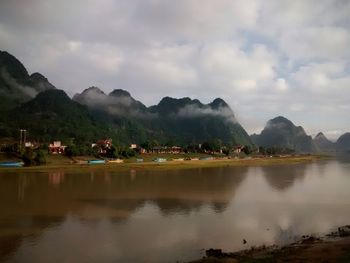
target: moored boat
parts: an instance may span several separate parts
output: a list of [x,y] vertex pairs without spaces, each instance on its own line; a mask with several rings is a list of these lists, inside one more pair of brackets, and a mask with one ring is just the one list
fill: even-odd
[[21,167],[25,164],[23,162],[0,162],[0,167]]
[[88,160],[88,164],[104,164],[106,161],[102,159],[97,159],[93,160]]
[[122,163],[125,161],[121,159],[111,159],[113,160],[108,160],[108,163]]
[[152,161],[160,163],[162,162],[166,162],[168,160],[165,158],[156,158]]

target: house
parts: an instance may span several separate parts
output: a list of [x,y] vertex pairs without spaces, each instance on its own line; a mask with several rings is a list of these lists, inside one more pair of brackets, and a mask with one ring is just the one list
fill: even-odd
[[51,144],[49,144],[48,150],[50,154],[62,154],[64,153],[67,146],[61,144],[61,141],[55,141]]
[[138,148],[137,144],[131,144],[129,148],[135,150]]
[[32,142],[28,141],[30,142],[25,142],[24,147],[26,148],[35,149],[39,148],[40,144],[37,142]]
[[170,153],[174,154],[178,154],[182,152],[182,148],[178,146],[172,146],[171,149]]
[[112,139],[107,139],[103,140],[99,140],[94,144],[92,144],[92,148],[96,147],[98,148],[98,152],[101,154],[106,154],[108,149],[111,149],[112,145]]
[[242,152],[245,147],[246,146],[240,145],[236,145],[235,147],[234,145],[233,152],[237,154],[238,154]]

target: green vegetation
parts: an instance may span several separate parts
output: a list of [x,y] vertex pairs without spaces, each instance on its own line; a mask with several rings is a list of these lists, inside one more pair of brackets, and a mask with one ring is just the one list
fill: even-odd
[[39,165],[46,164],[46,159],[45,155],[43,151],[39,149],[33,150],[29,148],[25,150],[21,157],[21,158],[26,166]]

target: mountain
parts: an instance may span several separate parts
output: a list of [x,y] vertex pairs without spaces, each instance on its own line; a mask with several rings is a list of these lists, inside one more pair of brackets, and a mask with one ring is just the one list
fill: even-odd
[[131,97],[130,93],[124,90],[120,89],[116,89],[107,95],[101,90],[97,87],[94,86],[84,90],[81,94],[74,95],[73,99],[81,104],[88,106],[90,109],[95,110],[102,111],[108,114],[112,115],[125,116],[136,116],[145,112],[147,107],[140,102]]
[[313,140],[313,142],[315,146],[316,151],[321,152],[330,152],[335,150],[336,146],[333,142],[329,141],[325,135],[321,132],[317,134]]
[[30,138],[40,141],[48,142],[54,140],[67,140],[74,137],[77,142],[91,142],[100,138],[110,137],[109,129],[104,125],[93,118],[86,107],[70,99],[64,91],[56,89],[50,89],[40,93],[33,99],[8,112],[5,121],[7,129],[8,135],[15,138],[18,137],[18,130],[23,128],[27,129]]
[[345,152],[350,152],[350,134],[349,132],[344,134],[339,137],[336,143],[336,147],[338,151]]
[[199,143],[210,140],[214,138],[220,139],[223,143],[251,145],[252,143],[248,135],[236,119],[233,112],[227,104],[221,99],[215,99],[212,103],[206,104],[202,104],[199,100],[187,98],[176,99],[168,97],[164,97],[158,104],[149,108],[149,112],[159,117],[149,120],[155,128],[155,134],[166,134],[170,140],[183,143]]
[[199,100],[187,98],[178,99],[167,97],[163,98],[157,105],[147,107],[141,102],[133,98],[128,91],[116,89],[108,94],[96,87],[91,87],[74,96],[72,101],[62,90],[58,90],[41,73],[34,73],[30,75],[25,67],[17,58],[5,51],[0,51],[0,136],[18,138],[18,129],[25,128],[31,136],[46,142],[55,139],[64,139],[72,137],[76,137],[78,141],[91,141],[95,138],[113,137],[116,143],[124,144],[135,143],[142,143],[148,140],[156,141],[161,144],[197,144],[211,140],[218,139],[227,144],[241,144],[248,145],[252,144],[248,135],[236,119],[233,112],[224,100],[218,98],[208,104],[203,104]]
[[256,145],[266,147],[278,147],[292,149],[297,152],[306,153],[313,152],[315,148],[313,144],[312,138],[305,133],[304,129],[300,126],[296,126],[289,120],[280,116],[273,119],[269,120],[260,135],[252,135],[251,138]]
[[235,118],[234,114],[226,102],[221,99],[215,99],[211,104],[202,104],[199,100],[187,98],[178,99],[167,97],[163,98],[157,105],[147,107],[143,104],[132,97],[129,92],[121,89],[116,89],[107,95],[97,87],[91,87],[74,96],[72,99],[86,106],[90,109],[91,114],[109,124],[118,134],[118,138],[123,141],[141,143],[148,139],[154,140],[162,144],[170,143],[175,144],[186,144],[193,143],[195,144],[214,139],[219,139],[225,143],[250,145],[251,141],[248,135]]
[[26,102],[35,97],[39,92],[50,89],[56,89],[45,77],[38,73],[34,73],[31,75],[29,75],[27,70],[19,60],[12,55],[5,51],[0,51],[0,101],[1,99],[0,111],[5,111],[9,109],[13,108],[19,105],[24,102]]

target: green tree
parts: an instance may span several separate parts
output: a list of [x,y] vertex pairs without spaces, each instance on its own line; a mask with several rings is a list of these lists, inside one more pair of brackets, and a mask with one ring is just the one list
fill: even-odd
[[35,163],[39,165],[41,164],[45,164],[46,162],[46,158],[44,152],[41,150],[39,149],[35,151],[35,155],[34,159]]

